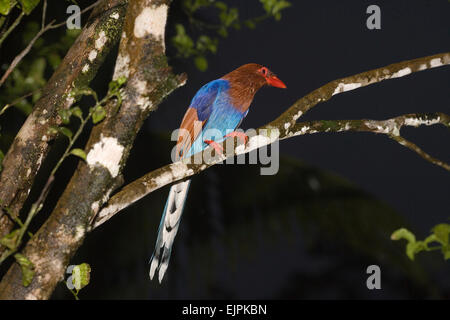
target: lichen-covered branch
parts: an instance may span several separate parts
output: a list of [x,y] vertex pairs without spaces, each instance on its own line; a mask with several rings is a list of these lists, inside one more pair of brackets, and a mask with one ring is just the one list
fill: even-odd
[[[125,0],[106,0],[94,9],[89,20],[80,35],[42,91],[42,96],[37,102],[35,106],[15,138],[2,163],[3,169],[0,176],[0,192],[1,208],[8,207],[13,216],[18,216],[23,204],[27,198],[36,175],[50,148],[49,143],[55,136],[48,129],[61,123],[58,111],[64,108],[68,108],[74,103],[74,99],[71,95],[72,90],[88,85],[93,78],[104,59],[114,45],[119,40],[121,27],[125,13]],[[0,209],[0,238],[9,233],[13,224],[4,211]],[[5,249],[0,246],[0,253]]]
[[27,288],[21,285],[21,269],[15,262],[0,283],[0,299],[44,299],[49,298],[57,283],[62,280],[67,264],[84,239],[87,229],[103,203],[108,200],[108,196],[116,187],[134,140],[144,120],[168,94],[186,82],[185,76],[177,76],[173,75],[165,57],[164,38],[165,25],[170,1],[144,0],[138,0],[129,2],[124,24],[114,77],[125,76],[129,79],[122,91],[123,102],[119,107],[114,100],[107,107],[107,116],[101,123],[94,127],[85,149],[87,155],[86,162],[81,162],[50,216],[26,246],[22,253],[34,264],[35,277]]
[[277,127],[285,130],[287,134],[290,129],[302,115],[315,106],[320,103],[328,100],[335,95],[366,86],[386,80],[403,77],[416,72],[443,66],[450,64],[450,52],[448,52],[392,64],[385,67],[379,68],[351,76],[332,81],[301,98],[296,102],[286,111],[268,125],[273,127]]
[[[422,124],[429,125],[439,123],[449,126],[449,116],[441,113],[421,115],[407,115],[383,121],[373,120],[358,120],[324,121],[296,123],[303,114],[319,103],[330,99],[334,95],[385,80],[402,77],[415,72],[450,64],[450,52],[435,55],[394,64],[381,68],[333,81],[315,90],[295,103],[277,119],[259,129],[270,133],[269,136],[259,135],[250,138],[249,142],[245,148],[241,145],[227,153],[225,148],[224,155],[216,157],[214,161],[201,165],[187,164],[179,162],[171,164],[147,174],[126,186],[119,192],[113,196],[107,204],[99,213],[91,228],[93,229],[104,223],[114,215],[151,192],[173,182],[180,180],[198,173],[212,165],[222,162],[227,157],[249,152],[255,149],[272,143],[276,140],[281,140],[297,135],[321,132],[354,131],[363,131],[386,134],[403,145],[418,153],[425,159],[448,170],[449,165],[427,154],[417,146],[401,137],[399,133],[402,126],[417,126]],[[204,153],[211,152],[208,148]]]

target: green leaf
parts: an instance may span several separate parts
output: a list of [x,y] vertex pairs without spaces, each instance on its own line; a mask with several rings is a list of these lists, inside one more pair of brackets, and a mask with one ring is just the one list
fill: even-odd
[[90,274],[91,270],[90,265],[86,263],[82,263],[82,264],[75,266],[72,271],[72,282],[75,288],[75,289],[80,290],[89,284],[90,280]]
[[191,56],[195,52],[194,47],[194,43],[190,36],[186,34],[184,26],[180,24],[176,24],[175,26],[176,30],[176,36],[172,37],[171,41],[177,50],[179,55],[186,58]]
[[194,61],[197,68],[201,71],[206,71],[208,67],[208,63],[205,57],[201,56],[197,56]]
[[77,148],[70,150],[70,154],[72,154],[81,158],[84,160],[86,160],[86,155],[84,151],[84,150]]
[[75,108],[71,108],[71,114],[75,116],[81,120],[83,120],[83,115],[82,110],[78,107],[73,107]]
[[83,88],[79,88],[72,90],[71,95],[76,99],[74,100],[78,100],[83,96],[93,96],[96,102],[98,99],[96,92],[92,89],[88,87],[81,87]]
[[40,0],[18,0],[21,5],[23,12],[28,15],[32,12],[35,7],[39,4]]
[[127,78],[122,76],[117,79],[110,82],[109,83],[109,90],[110,92],[114,92],[116,91],[126,82]]
[[221,10],[222,10],[226,11],[227,9],[227,4],[221,1],[216,1],[215,4],[215,6]]
[[19,253],[18,253],[14,255],[14,256],[17,262],[20,266],[22,271],[22,282],[25,287],[26,287],[30,284],[32,280],[34,275],[33,264],[23,255]]
[[396,240],[405,239],[410,243],[412,243],[416,242],[416,240],[415,235],[405,228],[400,228],[392,233],[391,238],[392,240]]
[[432,242],[439,242],[435,234],[431,234],[433,235],[428,236],[423,242],[427,249],[428,249],[428,244]]
[[48,134],[53,135],[57,134],[59,132],[58,127],[54,126],[50,126],[47,131]]
[[426,249],[424,243],[421,241],[417,241],[419,242],[409,242],[406,247],[406,253],[408,257],[412,260],[414,260],[416,254]]
[[247,21],[244,21],[244,24],[250,29],[255,29],[256,25],[253,21],[249,20],[245,20]]
[[0,14],[4,15],[8,15],[10,10],[12,7],[12,0],[0,0]]
[[445,246],[449,244],[449,238],[450,228],[450,224],[442,223],[443,224],[439,224],[433,227],[432,232],[436,235],[437,241],[438,241],[443,245]]
[[70,123],[71,111],[72,110],[65,109],[61,109],[63,110],[59,110],[58,113],[60,115],[61,119],[64,124],[68,124]]
[[445,251],[444,255],[444,259],[446,260],[450,259],[450,249],[446,250],[448,251]]
[[20,229],[17,229],[6,235],[2,238],[0,240],[0,244],[6,247],[11,250],[13,250],[17,247],[17,243],[20,231]]
[[70,139],[72,138],[73,134],[71,130],[66,127],[60,127],[59,126],[58,131]]
[[106,115],[106,110],[101,106],[96,106],[92,114],[92,120],[94,124],[96,124],[104,119]]

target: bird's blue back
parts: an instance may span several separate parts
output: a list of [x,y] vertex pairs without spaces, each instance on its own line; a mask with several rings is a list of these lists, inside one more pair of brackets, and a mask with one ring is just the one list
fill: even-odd
[[[247,113],[239,111],[232,103],[229,94],[230,83],[227,80],[217,79],[206,84],[199,90],[192,100],[190,107],[196,109],[199,121],[206,121],[202,129],[201,134],[197,137],[184,157],[189,157],[196,153],[203,151],[208,145],[203,141],[207,139],[220,143],[225,135],[237,128]],[[207,134],[209,133],[213,134],[213,136]]]

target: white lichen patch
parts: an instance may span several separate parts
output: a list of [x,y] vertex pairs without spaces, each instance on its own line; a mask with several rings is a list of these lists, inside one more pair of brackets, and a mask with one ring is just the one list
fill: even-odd
[[303,126],[300,130],[295,133],[295,135],[299,135],[299,134],[303,135],[303,134],[307,133],[310,128],[309,126]]
[[92,203],[91,208],[92,211],[95,215],[98,211],[100,206],[100,201],[96,201]]
[[296,121],[303,113],[304,112],[300,111],[298,113],[293,116],[293,120]]
[[262,147],[266,145],[268,145],[275,141],[279,136],[279,131],[275,129],[271,130],[270,131],[270,136],[261,134],[254,136],[250,137],[248,141],[247,145],[241,144],[236,147],[235,152],[238,156],[238,154],[242,154],[246,152],[251,152],[251,151]]
[[69,109],[75,101],[75,98],[69,94],[69,95],[66,100],[65,103],[65,109]]
[[147,81],[143,80],[135,79],[132,84],[135,89],[136,89],[137,93],[141,95],[145,95],[147,92]]
[[88,57],[89,61],[93,62],[97,56],[97,51],[95,50],[91,50]]
[[421,64],[418,69],[420,71],[427,69],[427,65],[425,64]]
[[118,12],[116,12],[112,14],[111,13],[110,18],[116,19],[116,20],[120,18],[118,17],[120,17]]
[[436,59],[432,59],[430,62],[430,66],[433,67],[437,67],[443,65],[442,60],[441,62],[441,58],[434,58]]
[[37,161],[37,167],[39,168],[41,166],[44,155],[45,154],[41,153]]
[[153,104],[149,98],[145,96],[139,96],[136,101],[138,107],[143,111],[144,111],[153,106]]
[[120,77],[124,77],[128,78],[130,72],[129,68],[130,58],[128,54],[127,55],[123,55],[119,54],[116,60],[116,63],[114,73],[114,80],[115,80]]
[[351,83],[347,84],[343,83],[339,83],[334,92],[332,95],[338,94],[344,92],[356,89],[362,86],[362,84],[360,83]]
[[134,34],[136,38],[141,38],[147,35],[152,35],[158,39],[162,40],[164,39],[165,27],[167,18],[168,6],[164,4],[159,6],[153,7],[148,7],[144,8],[140,14],[136,18],[134,24]]
[[82,73],[85,73],[89,71],[89,64],[85,64],[82,69]]
[[376,133],[391,134],[395,136],[399,136],[400,134],[399,128],[395,120],[391,119],[392,120],[381,121],[383,122],[369,121],[365,122],[366,126],[370,128],[375,130]]
[[96,40],[95,43],[95,47],[97,50],[101,50],[107,41],[108,39],[105,32],[103,31],[102,30],[99,34],[99,36]]
[[120,162],[122,158],[124,147],[120,144],[119,144],[117,139],[112,137],[104,137],[102,134],[100,141],[95,144],[94,145],[89,152],[86,159],[87,164],[91,167],[99,165],[105,167],[110,173],[113,178],[117,176],[119,172],[120,168]]
[[75,232],[74,240],[77,241],[78,241],[83,238],[84,234],[85,234],[85,230],[84,226],[80,225],[78,225],[77,227],[76,225]]
[[176,162],[171,165],[170,170],[165,171],[164,173],[154,178],[152,181],[157,187],[166,185],[174,180],[174,178],[177,179],[185,177],[194,174],[193,169],[189,169],[187,165],[185,163],[181,162]]
[[407,118],[404,120],[404,124],[408,126],[412,126],[417,127],[421,125],[432,125],[440,122],[440,117],[438,117],[434,119],[430,119],[414,118]]
[[402,77],[411,73],[412,72],[411,68],[407,67],[405,68],[400,70],[395,73],[391,76],[391,78],[395,78]]

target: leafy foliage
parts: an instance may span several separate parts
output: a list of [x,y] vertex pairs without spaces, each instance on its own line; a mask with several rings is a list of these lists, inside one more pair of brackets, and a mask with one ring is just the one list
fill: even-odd
[[22,284],[26,287],[30,284],[32,280],[34,275],[33,264],[23,255],[19,253],[18,253],[14,255],[14,256],[17,262],[20,266],[22,271]]
[[[406,249],[406,253],[408,257],[412,260],[414,260],[416,254],[423,251],[432,251],[440,249],[442,253],[445,260],[450,259],[450,247],[449,240],[450,228],[450,224],[443,223],[437,225],[432,228],[432,234],[430,235],[422,241],[417,241],[415,236],[412,232],[405,228],[397,229],[391,236],[391,240],[396,240],[405,239],[407,242]],[[437,243],[440,245],[430,246],[431,243]]]
[[[179,23],[175,24],[175,35],[171,38],[171,42],[176,50],[176,56],[184,59],[193,58],[196,67],[201,71],[205,71],[208,67],[207,55],[216,53],[218,49],[219,37],[227,37],[231,29],[238,30],[243,26],[252,29],[256,27],[259,22],[272,17],[277,21],[281,19],[281,12],[290,6],[290,2],[283,0],[260,0],[264,13],[265,14],[247,19],[241,19],[238,8],[230,7],[223,1],[209,0],[182,0],[181,7],[183,13],[187,18],[189,23],[185,24]],[[201,18],[201,13],[208,10],[208,20]],[[188,33],[184,25],[189,25],[192,32]],[[193,34],[200,33],[195,40]],[[211,24],[210,20],[217,20]]]
[[32,12],[35,7],[39,4],[40,0],[18,0],[21,5],[23,12],[28,15]]
[[[31,111],[34,104],[41,96],[40,90],[46,83],[51,73],[47,72],[56,70],[65,54],[79,34],[79,30],[66,30],[58,41],[49,42],[44,38],[38,39],[35,43],[30,55],[25,57],[17,67],[13,71],[0,90],[0,108],[15,101],[14,107],[20,110],[23,114],[28,115]],[[32,21],[25,25],[25,30],[22,36],[22,43],[25,47],[39,30],[39,23]]]
[[73,266],[71,275],[69,279],[69,282],[71,279],[71,284],[73,285],[74,291],[69,285],[68,288],[72,293],[77,301],[79,299],[78,295],[80,290],[88,285],[90,281],[90,275],[91,269],[90,265],[86,263],[81,263],[83,264]]

